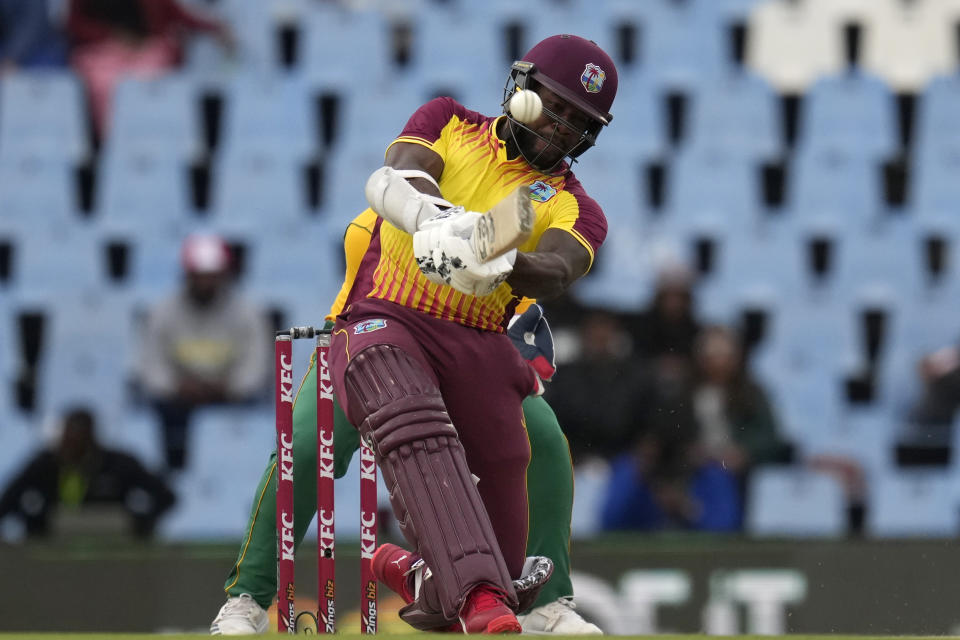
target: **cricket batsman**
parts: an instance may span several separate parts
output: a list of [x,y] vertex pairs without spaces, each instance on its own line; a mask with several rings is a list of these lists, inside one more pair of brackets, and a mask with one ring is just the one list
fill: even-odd
[[[529,546],[556,560],[555,592],[546,592],[526,619],[548,631],[568,633],[599,632],[559,601],[570,596],[567,545],[572,484],[568,449],[553,414],[542,400],[528,399],[541,388],[536,365],[548,377],[552,369],[552,348],[544,343],[545,326],[535,307],[519,317],[522,355],[508,336],[508,325],[522,298],[556,297],[588,270],[606,234],[606,218],[569,169],[609,121],[618,78],[612,60],[595,43],[572,35],[557,35],[538,43],[512,67],[505,91],[505,114],[494,118],[470,111],[450,98],[435,99],[417,110],[387,151],[385,166],[370,176],[365,189],[371,207],[353,227],[368,231],[367,245],[355,269],[350,269],[337,303],[331,357],[334,387],[344,413],[337,422],[337,473],[341,476],[356,445],[344,446],[353,424],[373,448],[409,551],[387,544],[379,548],[373,559],[374,574],[409,603],[400,611],[404,620],[419,629],[496,633],[521,631],[513,580],[520,577]],[[272,464],[264,476],[247,537],[227,585],[229,599],[211,629],[226,634],[229,605],[243,601],[265,607],[275,593],[274,529],[257,515],[270,512]],[[477,219],[519,186],[527,186],[536,218],[530,235],[518,248],[485,262],[477,252],[473,235]],[[296,537],[301,540],[315,507],[315,461],[298,460],[297,479]],[[294,450],[316,452],[308,393],[296,405],[294,427],[303,440]],[[559,628],[560,617],[583,624],[580,630]],[[533,488],[532,529],[528,517],[528,487]],[[531,464],[531,444],[544,458]],[[548,512],[564,514],[561,523],[544,516]]]

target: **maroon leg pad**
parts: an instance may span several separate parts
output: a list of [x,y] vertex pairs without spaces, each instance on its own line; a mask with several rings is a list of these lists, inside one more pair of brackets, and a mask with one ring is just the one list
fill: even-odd
[[468,593],[478,584],[489,584],[503,591],[511,608],[517,606],[517,599],[487,513],[467,465],[464,450],[447,412],[438,388],[419,363],[394,345],[374,345],[355,355],[345,369],[344,379],[351,416],[365,416],[359,427],[361,435],[371,444],[390,494],[391,503],[404,537],[424,559],[433,574],[424,584],[416,607],[428,613],[438,613],[448,620],[455,621]]

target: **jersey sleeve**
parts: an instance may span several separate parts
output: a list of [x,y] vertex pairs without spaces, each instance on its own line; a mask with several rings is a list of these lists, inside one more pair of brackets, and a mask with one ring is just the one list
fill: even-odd
[[605,216],[598,203],[586,194],[577,182],[576,185],[569,185],[564,193],[557,199],[548,228],[556,228],[569,232],[587,250],[590,256],[591,268],[597,251],[605,240],[608,228]]
[[464,119],[466,115],[466,109],[452,98],[448,97],[440,97],[432,100],[422,106],[411,116],[400,135],[391,145],[400,142],[418,144],[429,148],[445,159],[447,154],[446,139],[442,134],[444,129],[455,119]]

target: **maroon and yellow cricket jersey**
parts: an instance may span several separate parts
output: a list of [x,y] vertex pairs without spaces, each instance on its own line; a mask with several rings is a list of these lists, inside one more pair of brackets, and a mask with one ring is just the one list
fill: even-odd
[[[549,228],[561,229],[573,235],[593,257],[606,236],[607,226],[602,210],[586,193],[571,172],[551,178],[534,170],[521,158],[508,161],[504,142],[497,137],[495,127],[497,119],[468,110],[451,98],[437,98],[423,106],[412,116],[396,141],[423,145],[443,157],[444,167],[438,184],[444,199],[473,211],[486,211],[520,185],[530,185],[536,218],[533,234],[519,251],[534,251],[543,233]],[[513,313],[518,300],[506,282],[489,295],[481,297],[466,295],[450,287],[431,283],[419,270],[413,255],[411,235],[377,217],[369,244],[357,271],[346,303],[365,297],[380,298],[471,327],[500,332]]]

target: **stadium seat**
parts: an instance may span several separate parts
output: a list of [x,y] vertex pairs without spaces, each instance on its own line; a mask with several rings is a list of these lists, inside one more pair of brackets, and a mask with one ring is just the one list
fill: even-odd
[[[502,26],[492,20],[475,20],[474,11],[443,11],[427,10],[418,14],[412,23],[413,35],[411,62],[405,73],[415,84],[425,87],[461,86],[463,91],[471,90],[473,95],[487,96],[486,102],[468,106],[485,113],[498,113],[503,88],[512,60],[508,60],[505,37],[502,31]],[[486,64],[477,65],[477,52],[483,52]]]
[[598,136],[597,149],[588,152],[584,157],[585,163],[592,163],[597,155],[613,152],[622,155],[630,155],[639,159],[648,159],[665,153],[667,146],[665,130],[666,119],[663,96],[659,87],[648,76],[637,73],[621,82],[612,110],[614,118],[610,125]]
[[934,75],[948,72],[954,66],[952,22],[943,19],[937,2],[899,2],[887,0],[883,2],[874,2],[865,16],[862,60],[865,68],[881,77],[898,92],[916,92]]
[[266,72],[243,72],[232,77],[225,90],[223,121],[223,147],[220,153],[233,154],[266,153],[286,156],[291,159],[302,160],[317,149],[318,133],[314,117],[313,96],[300,77]]
[[385,86],[368,88],[351,87],[342,93],[338,134],[340,138],[333,157],[327,159],[328,169],[339,171],[337,165],[342,162],[352,163],[357,156],[368,157],[370,165],[365,174],[349,179],[344,175],[346,182],[342,184],[326,182],[329,187],[352,189],[361,192],[367,176],[375,169],[383,164],[384,154],[388,146],[402,131],[408,120],[418,108],[430,99],[419,87],[403,86],[391,88]]
[[837,423],[828,429],[816,430],[803,440],[802,450],[806,458],[817,457],[838,458],[855,462],[865,474],[868,483],[890,466],[893,462],[894,445],[897,424],[883,406],[878,405],[869,407],[846,408]]
[[571,537],[576,538],[585,538],[595,535],[600,532],[600,507],[606,494],[610,476],[610,469],[607,461],[595,459],[577,465],[574,470],[574,474],[576,490],[574,498],[571,521]]
[[833,227],[835,233],[856,235],[879,223],[884,213],[881,196],[881,175],[879,164],[873,159],[832,151],[809,149],[798,152],[788,191],[788,210],[797,222],[811,222],[822,223],[825,228]]
[[172,73],[153,78],[124,77],[118,84],[113,97],[112,112],[106,146],[109,152],[125,155],[133,151],[140,152],[173,160],[188,161],[200,152],[199,89],[188,74]]
[[11,478],[22,469],[28,460],[45,444],[41,436],[41,429],[18,412],[3,413],[3,428],[0,428],[0,487],[6,487]]
[[760,184],[758,165],[717,149],[686,149],[678,154],[669,169],[666,188],[666,205],[671,216],[676,216],[679,223],[683,224],[682,219],[707,214],[718,216],[732,229],[743,230],[753,229],[759,222],[760,206],[759,202]]
[[860,365],[866,355],[861,349],[859,318],[855,307],[844,303],[831,304],[827,303],[813,304],[806,302],[798,302],[792,305],[782,304],[768,329],[762,352],[757,356],[767,360],[768,374],[773,375],[772,369],[779,369],[793,375],[817,374],[827,378],[851,371]]
[[[261,235],[248,256],[248,272],[244,284],[245,290],[257,300],[266,305],[287,308],[301,298],[316,300],[325,312],[333,302],[343,282],[342,257],[342,236],[329,236],[323,232],[323,227],[318,223],[298,227],[293,233],[269,232]],[[314,323],[323,322],[321,317],[309,320]]]
[[810,89],[802,104],[799,144],[803,150],[816,153],[833,152],[849,155],[863,156],[870,159],[883,159],[891,155],[898,147],[898,131],[894,99],[887,85],[877,77],[861,71],[853,70],[819,79]]
[[68,71],[50,71],[8,74],[0,80],[0,158],[15,159],[27,155],[35,155],[58,159],[69,162],[76,162],[86,157],[88,150],[83,94],[78,78]]
[[646,73],[663,85],[678,87],[691,87],[725,68],[729,59],[726,48],[725,34],[720,22],[710,19],[709,13],[702,9],[708,2],[662,2],[656,2],[641,34],[640,60]]
[[223,149],[217,161],[213,178],[211,206],[207,222],[223,233],[249,233],[275,226],[288,229],[306,220],[306,185],[304,165],[282,152],[248,150],[233,152],[229,149]]
[[868,496],[866,515],[866,533],[873,538],[907,538],[911,537],[938,538],[954,538],[959,528],[956,492],[949,472],[933,471],[898,471],[888,470],[872,480]]
[[709,317],[733,321],[744,306],[759,307],[774,310],[780,307],[785,299],[800,296],[803,289],[810,285],[805,270],[806,243],[793,226],[769,226],[757,233],[727,233],[715,246],[712,272],[702,281],[698,290],[699,309]]
[[389,81],[392,64],[390,44],[389,23],[380,12],[360,8],[352,9],[338,3],[313,3],[303,18],[303,73],[311,84],[336,91],[346,91],[357,86],[378,87]]
[[740,156],[748,160],[770,159],[779,152],[779,115],[776,97],[767,82],[749,72],[728,72],[714,77],[698,85],[691,95],[691,113],[687,143],[691,148],[702,149],[717,148],[728,154]]
[[916,153],[918,157],[936,157],[936,150],[943,148],[954,149],[960,147],[960,119],[956,115],[960,107],[960,76],[953,74],[939,76],[931,80],[923,89],[919,96],[914,116],[914,127],[916,142]]
[[627,312],[641,310],[648,301],[653,288],[658,256],[651,244],[645,241],[642,221],[638,218],[634,220],[623,219],[617,222],[616,229],[609,233],[595,264],[587,275],[573,285],[572,296],[583,305]]
[[833,283],[842,296],[858,303],[883,306],[912,305],[918,302],[925,287],[921,245],[910,232],[896,228],[879,233],[845,234],[835,239],[836,269]]
[[629,223],[635,221],[642,221],[647,213],[647,199],[645,185],[645,166],[638,156],[618,153],[616,149],[611,149],[598,145],[596,149],[588,151],[583,157],[583,161],[575,164],[573,168],[574,174],[580,182],[588,195],[598,202],[605,214],[610,229],[620,229],[620,223]]
[[109,149],[102,155],[100,169],[100,187],[97,191],[96,220],[98,228],[107,233],[125,233],[148,237],[178,235],[195,223],[195,218],[190,190],[188,165],[179,158],[155,153],[147,149],[135,149],[128,147],[124,152],[122,144],[119,149]]
[[188,447],[187,468],[174,479],[178,501],[174,508],[159,524],[158,533],[161,539],[169,541],[202,540],[237,540],[242,536],[250,513],[252,496],[250,488],[256,486],[274,448],[276,436],[273,411],[266,407],[206,408],[193,416]]
[[49,230],[39,228],[33,232],[18,237],[15,247],[9,293],[19,304],[31,302],[49,303],[62,293],[98,289],[106,284],[107,269],[102,244],[96,234],[87,229],[63,227],[59,229]]
[[39,230],[45,232],[53,228],[67,228],[79,224],[78,207],[76,203],[72,168],[67,160],[62,158],[44,157],[40,155],[25,155],[18,158],[7,157],[0,160],[0,230],[11,232]]
[[118,422],[128,402],[128,389],[134,362],[134,320],[130,298],[122,293],[100,290],[76,294],[66,293],[50,308],[39,365],[38,407],[47,415],[59,415],[69,406],[80,403],[90,405],[105,421]]
[[182,273],[180,255],[183,237],[179,235],[159,234],[140,234],[120,239],[128,241],[128,269],[127,280],[131,294],[140,303],[152,302],[175,291],[182,281]]
[[956,299],[952,298],[940,305],[922,306],[914,304],[902,304],[889,316],[888,325],[889,346],[892,352],[902,352],[909,355],[915,359],[947,345],[956,344],[960,336],[960,320],[955,312]]
[[839,71],[843,66],[841,35],[838,27],[822,12],[811,10],[808,2],[795,2],[788,0],[773,0],[758,4],[751,13],[748,23],[750,35],[746,55],[748,64],[780,91],[788,93],[803,93],[818,77]]
[[843,384],[841,372],[822,366],[799,370],[777,352],[777,345],[764,345],[761,351],[753,356],[755,378],[761,381],[776,409],[779,426],[784,436],[796,446],[796,454],[802,459],[840,425],[843,405]]
[[[915,211],[928,213],[934,215],[955,214],[956,203],[960,197],[960,183],[955,178],[960,168],[960,144],[926,144],[918,150],[918,154],[914,160],[914,179],[910,198],[912,207]],[[945,129],[945,135],[950,135],[949,129]]]
[[846,498],[843,487],[837,479],[827,474],[797,468],[763,467],[751,473],[748,490],[745,529],[752,537],[839,537],[845,535],[847,531]]

